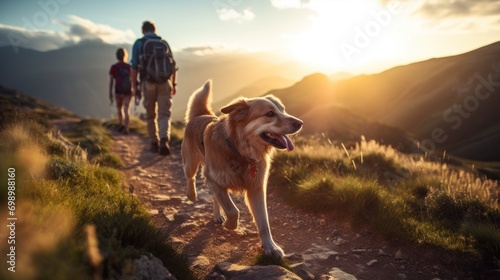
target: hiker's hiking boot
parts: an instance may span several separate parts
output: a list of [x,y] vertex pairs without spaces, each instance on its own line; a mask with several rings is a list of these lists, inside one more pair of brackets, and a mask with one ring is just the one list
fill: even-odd
[[154,153],[158,153],[159,151],[159,147],[158,142],[151,142],[150,147],[150,151]]
[[170,149],[167,138],[161,138],[160,142],[159,153],[161,155],[169,155],[170,153]]

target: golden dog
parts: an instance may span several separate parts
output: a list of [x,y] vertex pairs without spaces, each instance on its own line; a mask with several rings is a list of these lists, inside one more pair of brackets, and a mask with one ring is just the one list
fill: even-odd
[[[212,83],[210,79],[190,97],[186,114],[187,125],[181,151],[185,176],[187,180],[187,197],[194,202],[197,196],[195,182],[195,177],[200,164],[204,165],[203,173],[206,183],[213,193],[213,203],[214,221],[223,224],[226,229],[236,229],[238,225],[239,212],[228,193],[228,190],[245,193],[247,204],[256,224],[265,254],[279,259],[284,256],[284,252],[273,240],[270,230],[267,210],[266,197],[267,182],[271,160],[275,148],[293,150],[294,146],[288,135],[298,132],[302,127],[302,121],[286,113],[283,105],[280,100],[271,95],[260,98],[240,98],[235,100],[221,109],[222,114],[219,118],[211,111],[211,91]],[[225,218],[221,215],[220,208],[225,212]]]

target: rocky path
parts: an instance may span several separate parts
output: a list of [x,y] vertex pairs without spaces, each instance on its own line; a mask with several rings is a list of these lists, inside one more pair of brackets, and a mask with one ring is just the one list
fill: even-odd
[[[388,241],[379,237],[366,228],[353,228],[346,222],[331,215],[317,215],[297,210],[286,205],[270,185],[268,196],[268,208],[272,232],[276,242],[281,245],[289,256],[287,260],[297,275],[304,279],[469,279],[473,279],[467,267],[456,265],[456,258],[451,254],[422,246],[414,246],[398,241]],[[126,175],[129,188],[147,207],[160,228],[167,232],[175,248],[189,257],[192,269],[199,279],[215,278],[214,266],[223,262],[227,262],[242,265],[251,265],[262,252],[259,239],[250,215],[241,196],[232,195],[241,211],[241,225],[245,227],[246,231],[229,231],[212,221],[212,199],[208,189],[198,179],[198,201],[194,204],[185,197],[185,182],[181,163],[180,146],[172,146],[172,155],[165,157],[147,151],[147,139],[138,135],[122,135],[115,133],[113,137],[115,142],[115,152],[120,155],[125,165],[123,171]]]

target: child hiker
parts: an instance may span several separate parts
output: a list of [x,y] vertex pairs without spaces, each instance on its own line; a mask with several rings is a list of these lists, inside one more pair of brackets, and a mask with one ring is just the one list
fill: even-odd
[[119,48],[116,52],[117,63],[112,65],[110,71],[109,97],[111,105],[113,102],[113,85],[114,88],[116,104],[118,115],[119,126],[119,131],[128,134],[129,132],[129,109],[132,96],[130,77],[130,64],[126,63],[127,57],[127,51],[123,48]]

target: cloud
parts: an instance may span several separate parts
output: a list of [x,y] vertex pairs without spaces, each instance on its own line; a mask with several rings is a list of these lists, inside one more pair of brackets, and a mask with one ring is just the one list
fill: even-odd
[[220,52],[221,49],[213,46],[195,46],[193,47],[188,47],[181,49],[182,52],[195,55],[198,56],[203,56],[212,54]]
[[200,46],[192,46],[183,48],[179,50],[179,54],[180,53],[186,54],[192,56],[192,55],[197,56],[208,56],[218,54],[220,54],[237,53],[242,51],[242,49],[236,49],[221,45],[204,45]]
[[271,5],[276,8],[279,9],[296,9],[304,7],[304,6],[301,0],[271,0]]
[[415,9],[414,15],[421,18],[426,26],[434,29],[456,31],[476,31],[497,30],[500,26],[500,0],[436,0],[434,1],[421,1],[421,5]]
[[29,30],[24,28],[0,24],[0,46],[11,46],[14,53],[18,53],[21,47],[41,51],[45,51],[60,48],[74,43],[68,35],[63,33],[59,33],[54,31],[42,30]]
[[239,23],[243,22],[244,21],[250,21],[254,19],[255,15],[250,8],[248,8],[244,9],[241,13],[236,11],[236,10],[224,7],[222,8],[217,9],[218,18],[224,21],[235,21]]
[[453,1],[445,0],[438,0],[436,1],[425,1],[420,8],[419,12],[429,17],[451,17],[484,16],[499,16],[500,12],[500,0],[457,0]]
[[68,35],[76,38],[76,41],[85,40],[90,40],[99,39],[104,42],[112,44],[127,43],[131,42],[137,38],[133,31],[129,29],[125,30],[121,30],[108,25],[100,24],[95,23],[87,19],[82,18],[74,15],[69,16],[69,22],[59,22],[60,25],[66,27]]
[[63,27],[64,31],[60,32],[49,30],[34,30],[23,27],[19,27],[0,24],[0,46],[11,46],[16,54],[20,48],[26,48],[41,51],[47,51],[77,44],[81,42],[92,41],[100,41],[110,44],[116,44],[131,43],[137,38],[132,30],[121,30],[107,25],[95,23],[87,19],[72,15],[69,15],[67,21],[54,21],[55,24]]

